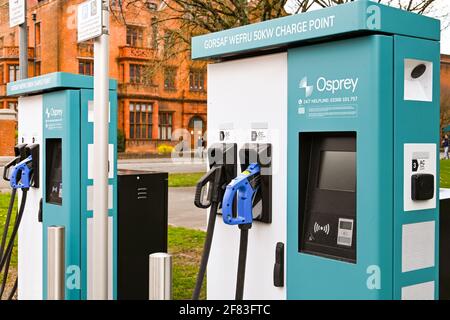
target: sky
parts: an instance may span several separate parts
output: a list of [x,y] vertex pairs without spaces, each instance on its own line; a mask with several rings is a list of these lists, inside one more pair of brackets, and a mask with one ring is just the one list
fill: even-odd
[[[432,9],[427,15],[440,19],[442,24],[443,28],[441,36],[441,53],[450,55],[450,0],[435,0],[434,6]],[[290,0],[287,4],[286,9],[289,13],[291,11],[290,7],[294,6],[296,0]],[[402,1],[410,1],[408,0],[399,0]],[[414,0],[417,1],[423,1],[421,0]],[[313,9],[319,9],[318,7]]]

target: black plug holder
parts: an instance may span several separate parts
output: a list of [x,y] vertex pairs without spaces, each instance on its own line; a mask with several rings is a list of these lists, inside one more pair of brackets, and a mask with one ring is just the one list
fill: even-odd
[[39,151],[40,149],[39,144],[30,144],[32,145],[27,145],[26,150],[27,155],[31,155],[32,157],[32,161],[33,179],[31,185],[31,186],[35,188],[39,188],[40,182],[40,178],[39,180],[40,174],[39,170],[40,166],[40,160],[39,155],[40,157]]
[[208,150],[208,158],[210,170],[211,169],[218,166],[223,166],[224,170],[223,171],[224,178],[223,179],[225,184],[224,189],[237,175],[237,144],[233,143],[218,143],[212,145]]
[[196,207],[205,209],[210,207],[214,201],[218,204],[217,213],[221,214],[221,204],[226,186],[237,176],[237,145],[235,144],[217,143],[208,148],[208,160],[210,169],[200,180],[197,184],[196,189],[194,203]]
[[260,187],[255,196],[253,203],[253,220],[270,224],[272,221],[272,145],[268,143],[247,143],[240,150],[240,157],[241,171],[246,170],[250,164],[255,163],[259,164],[261,168],[261,174]]

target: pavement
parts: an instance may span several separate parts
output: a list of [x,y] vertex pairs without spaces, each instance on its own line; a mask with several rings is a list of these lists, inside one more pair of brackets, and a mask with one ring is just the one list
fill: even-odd
[[[169,188],[169,224],[176,226],[184,227],[193,229],[206,230],[206,210],[199,209],[194,206],[194,198],[195,188]],[[126,160],[119,160],[118,165],[118,169],[128,169],[154,171],[161,171],[171,173],[182,173],[205,172],[206,168],[205,161],[200,159],[191,160],[171,159],[128,159]],[[0,178],[0,192],[10,192],[9,184]],[[3,173],[3,166],[11,160],[11,157],[0,157],[0,173],[1,177]]]
[[[207,219],[206,218],[206,210],[195,208],[194,201],[195,188],[190,187],[188,188],[169,188],[169,198],[168,219],[170,225],[202,230],[206,230]],[[171,173],[186,173],[205,172],[206,168],[206,164],[204,159],[173,159],[167,158],[165,159],[129,159],[119,160],[118,165],[118,169],[148,170],[153,171],[159,171]]]
[[207,221],[207,215],[206,217],[207,210],[197,208],[194,204],[194,198],[195,188],[169,188],[169,202],[168,219],[170,225],[206,231]]
[[1,156],[0,159],[0,192],[10,191],[9,190],[9,184],[5,181],[3,179],[3,167],[14,158],[10,157],[7,157]]
[[126,159],[118,161],[118,168],[121,169],[160,171],[172,173],[186,173],[201,172],[205,172],[206,168],[206,160],[197,158],[192,159],[178,159],[164,158],[162,159]]

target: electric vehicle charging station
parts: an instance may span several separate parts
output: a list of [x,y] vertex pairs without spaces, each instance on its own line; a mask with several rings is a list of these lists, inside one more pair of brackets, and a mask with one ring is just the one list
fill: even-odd
[[[213,150],[216,143],[235,144],[240,157],[235,164],[239,171],[252,163],[265,164],[269,171],[260,173],[269,182],[263,191],[268,200],[259,202],[258,213],[268,212],[267,218],[254,221],[249,234],[244,299],[439,299],[439,168],[440,24],[437,20],[364,0],[192,38],[192,59],[215,59],[216,63],[208,65],[208,141]],[[217,222],[208,265],[208,299],[233,299],[239,243],[238,229]]]
[[[64,275],[62,283],[64,298],[69,300],[88,299],[90,294],[92,252],[90,243],[92,239],[92,188],[93,136],[93,81],[91,77],[62,73],[53,73],[8,84],[8,96],[19,96],[18,140],[22,143],[36,143],[40,145],[40,171],[42,175],[40,188],[31,190],[21,226],[19,230],[19,270],[18,299],[47,299],[49,290],[48,257],[48,250],[51,245],[48,241],[48,228],[54,226],[63,227],[65,236],[64,251]],[[116,149],[117,133],[117,83],[110,80],[109,167],[109,246],[110,268],[109,299],[116,299],[117,233],[117,165]]]
[[[15,171],[6,170],[3,178],[11,180],[12,185],[18,184],[17,189],[26,189],[28,198],[23,211],[18,240],[18,300],[60,299],[71,300],[94,300],[93,289],[93,176],[94,153],[93,146],[93,77],[64,73],[53,73],[8,84],[8,95],[19,97],[18,139],[20,144],[16,148],[16,159],[9,165]],[[109,80],[109,184],[108,299],[132,300],[147,300],[149,291],[149,254],[167,251],[168,174],[159,172],[123,171],[117,172],[117,84],[115,80]],[[14,178],[21,173],[30,172],[32,180]],[[28,168],[20,161],[27,161]]]

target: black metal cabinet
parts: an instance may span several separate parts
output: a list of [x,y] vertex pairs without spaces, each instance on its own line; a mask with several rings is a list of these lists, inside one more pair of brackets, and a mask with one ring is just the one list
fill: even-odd
[[117,290],[118,300],[147,300],[149,295],[149,255],[158,252],[167,252],[168,214],[168,173],[124,170],[119,170],[118,175],[118,257],[117,265],[118,269]]
[[440,278],[439,282],[440,300],[450,300],[450,233],[450,199],[440,199],[440,231],[439,252],[440,250],[439,259],[439,268]]

